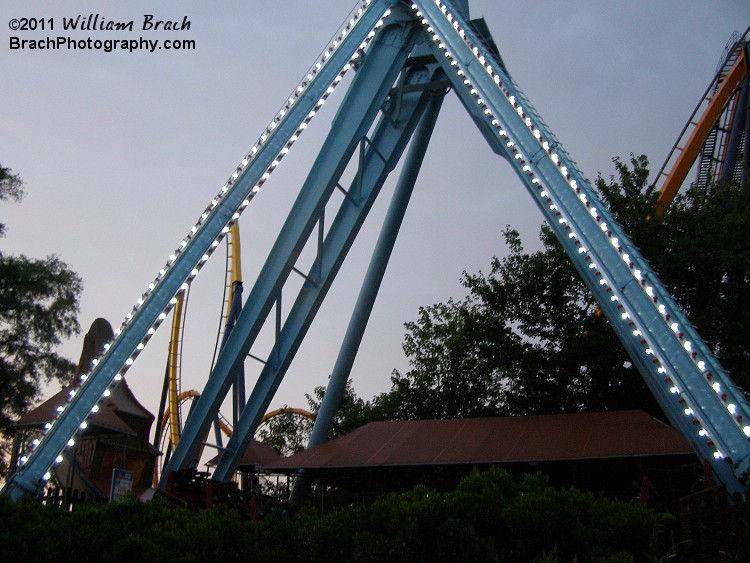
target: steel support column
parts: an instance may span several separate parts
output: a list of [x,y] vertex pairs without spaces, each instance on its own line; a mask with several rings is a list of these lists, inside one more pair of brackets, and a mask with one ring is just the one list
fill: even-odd
[[[237,369],[241,366],[275,302],[281,294],[282,288],[360,139],[364,137],[381,108],[409,50],[410,34],[414,25],[395,23],[382,29],[368,51],[333,122],[331,132],[325,142],[250,293],[234,328],[219,358],[192,415],[183,429],[183,436],[165,472],[194,466],[198,463],[200,437],[204,435],[227,393]],[[164,476],[160,486],[164,486],[166,481]]]
[[[372,0],[361,9],[356,17],[352,17],[340,42],[330,48],[293,94],[285,112],[278,114],[269,128],[207,208],[188,236],[183,241],[123,324],[122,331],[109,345],[108,350],[97,361],[75,395],[67,405],[62,405],[59,415],[24,465],[7,481],[2,491],[16,500],[26,493],[37,494],[43,487],[46,474],[67,447],[73,447],[75,435],[125,369],[131,364],[172,307],[174,298],[197,273],[198,269],[211,252],[213,242],[223,237],[224,229],[235,221],[239,212],[254,195],[273,169],[283,151],[306,123],[328,93],[331,84],[341,76],[356,53],[370,41],[370,35],[388,9],[387,0]],[[197,435],[192,440],[198,445],[200,440]]]
[[[478,109],[470,114],[493,128],[516,172],[596,300],[673,425],[683,433],[701,459],[708,459],[715,473],[730,493],[745,491],[742,481],[750,469],[750,447],[748,443],[750,412],[746,401],[635,246],[610,214],[582,174],[522,92],[450,0],[414,0],[411,8],[431,38],[433,51],[465,104]],[[737,81],[740,74],[738,62],[722,86]]]
[[[279,363],[265,363],[242,418],[214,474],[215,479],[228,479],[252,437],[277,388],[281,382],[313,319],[376,197],[383,183],[398,161],[431,95],[423,92],[405,95],[400,102],[400,112],[398,120],[390,119],[388,110],[381,120],[371,146],[366,152],[358,178],[361,199],[357,205],[345,199],[324,241],[322,253],[310,269],[310,275],[317,271],[323,272],[321,278],[315,280],[316,284],[304,284],[286,320],[278,341],[271,354],[278,354]],[[430,74],[419,71],[423,81],[430,81]]]
[[[311,448],[325,441],[332,425],[342,397],[389,260],[397,237],[445,95],[445,91],[434,94],[414,136],[375,248],[322,401],[321,407],[316,418],[307,448]],[[303,471],[298,472],[289,502],[294,508],[303,502],[309,488],[309,481]]]

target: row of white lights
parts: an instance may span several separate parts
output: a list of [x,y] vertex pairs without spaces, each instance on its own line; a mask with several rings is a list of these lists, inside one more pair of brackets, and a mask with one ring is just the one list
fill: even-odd
[[[651,284],[640,268],[623,249],[617,236],[613,236],[613,227],[602,220],[601,213],[592,203],[597,204],[596,199],[585,187],[581,188],[574,176],[577,171],[568,169],[561,158],[545,139],[535,121],[539,121],[532,112],[523,108],[512,91],[503,82],[492,66],[491,61],[486,58],[444,3],[439,0],[432,0],[472,52],[476,61],[484,68],[505,98],[554,164],[570,189],[575,192],[581,204],[585,206],[591,218],[607,236],[612,246],[616,249],[643,291],[647,294],[656,310],[682,343],[682,347],[709,382],[712,377],[690,341],[685,339],[678,324],[671,321],[671,314],[659,300],[655,284]],[[610,298],[622,312],[620,317],[631,329],[632,334],[644,347],[643,352],[648,356],[656,356],[639,328],[619,300],[609,282],[590,257],[588,249],[580,243],[578,235],[572,231],[558,203],[536,177],[517,145],[503,128],[474,85],[468,78],[458,62],[416,4],[412,4],[412,9],[433,41],[443,53],[474,99],[513,157],[514,164],[529,178],[540,198],[577,246],[580,256],[594,272],[607,293],[612,293]],[[670,391],[684,407],[683,411],[698,428],[698,435],[704,439],[707,447],[714,448],[713,456],[720,460],[724,455],[709,434],[696,411],[688,403],[688,397],[672,380],[666,369],[656,357],[650,358]],[[719,382],[710,385],[746,436],[750,436],[750,427],[738,412],[737,405],[727,400],[727,395]]]
[[[290,109],[306,91],[309,85],[332,55],[370,7],[372,0],[364,0],[342,29],[295,89],[251,149],[208,205],[190,232],[181,242],[157,276],[138,300],[119,328],[115,330],[115,339],[104,345],[102,356],[92,361],[92,371],[107,354],[113,344],[123,333],[138,311],[150,296],[194,236],[249,165],[261,147],[265,145],[272,133],[285,119]],[[188,290],[189,284],[197,275],[255,195],[267,180],[294,143],[346,74],[361,57],[364,51],[391,13],[391,9],[387,9],[349,60],[335,78],[266,170],[251,192],[239,207],[181,286],[179,290],[149,329],[146,335],[116,375],[113,382],[103,394],[98,402],[105,402],[111,394],[111,389],[119,382],[174,306],[179,296]],[[57,417],[61,414],[78,391],[75,387],[69,393],[68,403],[57,406]],[[91,371],[79,377],[81,384],[85,384],[91,375]],[[95,415],[101,408],[96,404],[86,418]],[[57,419],[45,425],[45,431],[50,431]],[[41,443],[41,439],[35,439],[32,443],[32,451]],[[85,430],[89,423],[85,419],[80,425],[79,430]],[[67,443],[68,448],[75,445],[75,437],[71,437]],[[42,476],[45,481],[50,479],[51,474],[49,470]],[[21,465],[28,461],[28,454],[20,458]],[[63,460],[61,452],[54,462],[59,463]]]

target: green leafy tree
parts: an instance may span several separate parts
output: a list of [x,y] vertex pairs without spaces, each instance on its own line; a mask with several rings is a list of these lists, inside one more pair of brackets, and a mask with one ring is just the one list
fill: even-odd
[[750,182],[717,183],[704,186],[693,186],[677,196],[662,218],[654,217],[653,211],[659,194],[653,186],[647,186],[648,170],[646,157],[631,158],[631,168],[616,159],[620,181],[599,179],[595,185],[615,217],[624,226],[701,335],[741,388],[750,391],[750,321],[750,247],[742,234],[750,225]]
[[[374,416],[371,403],[357,396],[349,379],[347,383],[331,428],[328,434],[329,439],[345,434],[373,420]],[[321,407],[325,392],[325,387],[319,386],[314,389],[313,395],[305,394],[314,419],[316,419]]]
[[506,346],[505,342],[494,334],[487,338],[487,321],[470,301],[457,302],[451,299],[446,303],[420,308],[418,319],[405,325],[407,330],[403,346],[404,351],[410,359],[411,368],[405,375],[394,370],[391,392],[376,397],[373,408],[378,418],[412,419],[452,418],[495,415],[502,410],[502,395],[505,384],[499,371],[485,360],[500,353],[494,348]]
[[[76,366],[54,350],[63,340],[80,331],[76,318],[82,280],[54,255],[42,260],[10,255],[0,252],[0,436],[7,451],[7,442],[13,434],[12,421],[28,409],[37,397],[43,382],[57,381],[68,382]],[[0,201],[17,202],[24,196],[23,184],[19,176],[0,166]],[[8,472],[5,457],[0,462],[0,475]],[[6,227],[0,223],[0,233],[4,235]]]
[[[639,408],[658,416],[661,410],[626,355],[624,349],[550,229],[545,225],[541,230],[542,250],[525,253],[518,231],[507,227],[503,234],[510,254],[492,260],[489,273],[464,274],[462,281],[469,294],[465,298],[420,308],[417,320],[407,323],[403,347],[411,366],[405,373],[393,371],[391,391],[375,398],[373,407],[380,418],[441,418]],[[594,186],[602,200],[638,246],[740,386],[747,387],[750,359],[746,344],[750,339],[750,249],[741,235],[750,225],[750,190],[735,184],[706,188],[693,188],[673,202],[663,217],[653,215],[659,191],[648,185],[648,162],[645,156],[631,156],[629,164],[615,158],[617,177],[598,177]]]
[[[319,386],[314,389],[312,395],[306,394],[307,401],[312,415],[312,419],[297,414],[290,408],[286,406],[282,408],[280,413],[270,418],[267,423],[260,427],[257,435],[258,439],[274,448],[279,455],[288,456],[305,449],[308,443],[314,422],[320,410],[325,392],[325,387]],[[329,432],[329,439],[349,432],[369,422],[375,418],[371,403],[357,397],[350,380],[348,381],[332,426]]]
[[[0,165],[0,201],[17,203],[21,201],[25,193],[22,180],[18,174],[11,174],[10,170]],[[0,237],[5,237],[5,225],[0,222]]]
[[259,430],[257,434],[259,440],[271,446],[279,455],[288,456],[305,449],[312,427],[312,422],[307,418],[295,413],[293,409],[284,406],[277,415],[271,417]]

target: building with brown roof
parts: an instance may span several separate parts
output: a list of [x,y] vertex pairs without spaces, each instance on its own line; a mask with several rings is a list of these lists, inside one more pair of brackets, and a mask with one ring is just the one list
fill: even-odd
[[418,484],[445,490],[451,488],[473,468],[500,466],[517,475],[538,470],[548,474],[556,486],[575,486],[584,490],[603,491],[628,499],[638,498],[645,476],[653,486],[653,493],[673,498],[689,492],[702,476],[702,469],[688,443],[678,431],[640,411],[608,412],[489,418],[373,422],[345,435],[267,466],[265,470],[289,474],[304,470],[314,481],[359,492],[378,492],[408,489]]
[[[61,463],[54,467],[55,479],[60,485],[97,498],[108,498],[114,468],[130,471],[133,476],[133,491],[137,494],[149,488],[152,482],[155,462],[159,452],[150,442],[149,435],[154,416],[139,403],[123,378],[111,391],[111,395],[99,407],[99,411],[88,420],[86,430],[82,432],[73,450],[66,452]],[[87,371],[92,361],[113,336],[112,328],[105,319],[96,319],[85,337],[81,356],[74,379],[54,395],[35,408],[21,416],[15,425],[28,438],[41,433],[47,423],[54,421],[57,407],[67,403],[71,391],[77,388],[80,375]],[[75,456],[75,464],[71,463],[73,451]]]

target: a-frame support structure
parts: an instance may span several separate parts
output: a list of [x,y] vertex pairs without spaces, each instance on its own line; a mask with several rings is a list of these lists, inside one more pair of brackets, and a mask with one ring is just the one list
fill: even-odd
[[[349,69],[356,72],[330,132],[242,309],[168,464],[167,470],[195,467],[201,442],[267,318],[275,319],[276,339],[213,476],[219,480],[230,477],[269,404],[388,174],[394,169],[411,138],[411,148],[326,395],[332,398],[325,405],[313,438],[320,441],[343,388],[435,120],[441,98],[449,86],[456,93],[494,152],[509,161],[591,291],[672,424],[684,434],[700,458],[708,460],[717,479],[732,493],[742,493],[750,465],[750,413],[747,402],[671,298],[645,260],[602,205],[578,169],[507,72],[483,26],[470,23],[467,3],[456,0],[364,0],[332,43],[325,50],[163,268],[106,348],[39,444],[3,489],[14,498],[39,491],[55,462],[118,381],[217,246]],[[282,290],[310,237],[317,245],[317,255],[285,319],[281,312]],[[324,212],[333,190],[344,191],[343,202],[329,226]],[[342,175],[352,157],[358,158],[358,171],[350,186],[340,186]]]

